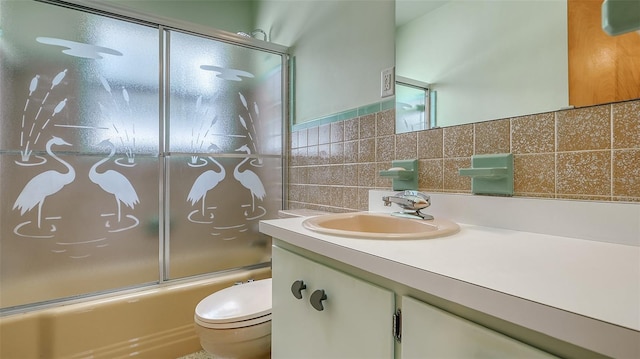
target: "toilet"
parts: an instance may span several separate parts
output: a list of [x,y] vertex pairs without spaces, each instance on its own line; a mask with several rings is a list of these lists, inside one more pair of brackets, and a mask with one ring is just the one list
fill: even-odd
[[270,358],[271,340],[272,278],[235,285],[216,292],[201,300],[196,307],[194,317],[196,331],[203,349],[217,359],[239,359]]
[[[196,307],[194,317],[196,331],[199,337],[202,348],[217,359],[239,359],[270,358],[271,350],[272,279],[269,278],[232,286],[214,293],[201,300]],[[327,212],[303,209],[296,209],[292,210],[279,210],[278,218],[302,217],[326,214]]]

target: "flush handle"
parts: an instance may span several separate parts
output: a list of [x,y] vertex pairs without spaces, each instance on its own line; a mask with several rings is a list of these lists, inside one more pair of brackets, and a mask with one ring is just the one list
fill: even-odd
[[292,284],[291,289],[292,294],[298,299],[302,299],[302,290],[306,289],[307,288],[305,283],[301,280],[297,280]]
[[312,293],[312,294],[310,298],[310,302],[314,309],[318,310],[319,311],[323,311],[324,309],[322,302],[322,301],[327,299],[327,297],[324,290],[317,290]]

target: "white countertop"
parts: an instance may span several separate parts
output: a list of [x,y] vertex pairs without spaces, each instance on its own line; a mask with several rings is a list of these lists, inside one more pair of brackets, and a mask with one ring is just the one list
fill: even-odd
[[365,240],[318,234],[302,227],[303,217],[260,222],[260,231],[280,240],[362,269],[400,283],[595,351],[616,357],[627,356],[630,352],[640,358],[640,247],[629,245],[603,242],[474,225],[461,224],[459,233],[447,237],[424,240]]

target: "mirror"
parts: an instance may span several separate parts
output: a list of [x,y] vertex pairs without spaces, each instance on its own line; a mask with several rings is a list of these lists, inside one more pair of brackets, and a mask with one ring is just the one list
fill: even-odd
[[[396,74],[399,79],[406,78],[428,84],[426,105],[421,107],[405,102],[400,96],[396,97],[397,120],[405,123],[396,125],[398,129],[405,127],[407,131],[421,129],[417,125],[407,129],[405,116],[408,111],[414,119],[417,112],[423,111],[425,128],[450,126],[558,110],[572,106],[579,107],[640,97],[639,90],[620,98],[601,98],[589,95],[586,101],[574,95],[590,86],[583,81],[583,77],[615,78],[619,63],[606,67],[597,62],[602,69],[599,75],[590,74],[584,65],[588,61],[601,61],[594,58],[605,41],[617,41],[602,31],[599,20],[601,2],[570,0],[534,1],[450,0],[419,1],[413,0],[396,0]],[[640,49],[640,34],[632,33],[624,35],[630,38],[625,45]],[[575,33],[572,29],[587,24],[591,27],[586,31],[582,28]],[[593,47],[580,53],[577,47],[585,45]],[[596,8],[583,9],[583,3],[590,3]],[[639,89],[638,79],[631,86]],[[569,42],[572,46],[570,63]],[[577,74],[572,77],[571,66]],[[575,58],[583,63],[576,65]]]

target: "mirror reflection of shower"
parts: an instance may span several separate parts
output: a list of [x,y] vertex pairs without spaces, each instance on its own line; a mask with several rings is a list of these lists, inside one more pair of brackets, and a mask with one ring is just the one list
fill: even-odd
[[411,79],[397,76],[395,85],[396,97],[396,133],[402,133],[423,130],[436,127],[435,118],[435,91],[431,91],[430,84],[425,83]]
[[[239,35],[245,37],[255,38],[264,41],[268,41],[268,37],[266,33],[261,29],[256,29],[248,33],[241,31],[236,33]],[[263,38],[258,37],[260,34]]]

